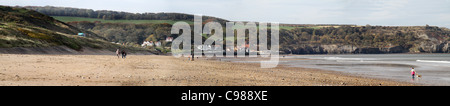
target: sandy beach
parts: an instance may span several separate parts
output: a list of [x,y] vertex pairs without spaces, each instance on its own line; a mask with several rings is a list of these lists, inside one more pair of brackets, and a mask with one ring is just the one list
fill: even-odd
[[113,55],[32,55],[10,54],[0,54],[0,85],[3,86],[413,86],[417,84],[406,82],[401,82],[385,79],[376,79],[353,75],[346,73],[315,69],[291,67],[280,65],[276,68],[264,69],[260,68],[259,64],[224,62],[211,60],[207,60],[203,58],[192,61],[187,61],[187,58],[177,58],[170,56],[146,55],[130,55],[125,59],[120,59]]

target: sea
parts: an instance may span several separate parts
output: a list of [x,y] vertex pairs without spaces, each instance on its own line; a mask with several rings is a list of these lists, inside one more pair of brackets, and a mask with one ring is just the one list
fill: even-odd
[[[393,80],[402,81],[407,81],[426,85],[449,86],[450,84],[450,54],[346,54],[342,55],[294,55],[280,56],[279,64],[283,64],[292,67],[296,67],[311,68],[335,71],[349,73],[355,75],[373,78],[389,79]],[[237,59],[223,58],[222,61],[227,61],[248,63],[252,63],[259,62],[252,59]],[[423,77],[412,79],[410,71],[413,67],[417,73]]]

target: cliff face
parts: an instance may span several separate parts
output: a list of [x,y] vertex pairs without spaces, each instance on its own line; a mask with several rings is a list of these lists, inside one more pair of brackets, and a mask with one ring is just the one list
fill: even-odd
[[427,42],[422,42],[419,47],[419,51],[421,52],[430,53],[450,53],[450,49],[449,44],[450,42],[446,42],[448,41],[439,43]]
[[409,52],[409,50],[404,48],[400,46],[394,46],[394,47],[378,48],[358,48],[353,52],[356,54],[376,54],[391,53],[404,53]]
[[443,37],[436,34],[431,33],[429,34],[423,34],[418,36],[423,40],[417,47],[419,52],[430,53],[450,53],[449,48],[450,50],[449,45],[450,41],[443,39]]
[[374,54],[395,53],[411,53],[415,52],[428,53],[450,53],[450,42],[435,43],[427,42],[421,42],[419,46],[417,47],[419,51],[412,51],[408,48],[404,48],[400,46],[389,47],[381,48],[373,48],[355,47],[351,45],[303,45],[302,48],[282,51],[285,53],[288,54],[292,53],[295,54]]
[[357,48],[351,45],[320,45],[321,48],[323,48],[324,53],[333,54],[340,54],[353,53]]
[[288,53],[299,54],[374,54],[393,53],[405,53],[409,52],[409,50],[399,46],[382,48],[360,48],[350,45],[338,45],[332,44],[334,45],[303,45],[303,47],[301,48],[289,50],[282,51],[285,53],[290,54]]

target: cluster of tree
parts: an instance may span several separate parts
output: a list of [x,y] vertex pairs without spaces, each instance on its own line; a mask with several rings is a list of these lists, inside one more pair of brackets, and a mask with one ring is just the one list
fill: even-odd
[[[38,6],[25,6],[24,8],[30,9],[51,16],[68,16],[79,17],[94,18],[108,20],[185,20],[192,21],[194,20],[194,16],[190,14],[176,13],[137,13],[121,12],[105,10],[97,10],[95,11],[91,9],[81,9],[77,8],[61,7],[46,6],[42,7]],[[228,21],[226,20],[214,17],[204,16],[203,15],[203,20],[213,20],[217,22],[224,23]]]
[[96,34],[105,38],[109,41],[111,42],[124,43],[135,45],[141,44],[145,41],[155,41],[153,42],[164,40],[168,37],[173,36],[170,34],[170,30],[172,26],[172,25],[164,23],[162,24],[140,24],[118,23],[96,23],[83,21],[81,22],[69,22],[68,24],[79,28],[88,30]]

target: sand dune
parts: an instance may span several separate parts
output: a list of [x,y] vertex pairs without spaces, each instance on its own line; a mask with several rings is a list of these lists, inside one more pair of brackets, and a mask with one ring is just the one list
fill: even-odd
[[339,86],[343,85],[370,86],[378,86],[415,85],[411,83],[391,81],[392,80],[365,78],[337,72],[303,68],[295,68],[280,66],[270,69],[263,69],[259,68],[259,64],[248,64],[225,62],[201,59],[193,61],[189,61],[185,58],[176,58],[169,56],[145,55],[130,55],[125,59],[119,59],[114,55],[29,55],[7,54],[0,54],[0,85],[7,86],[26,86],[33,85],[56,86],[139,86],[305,86]]

